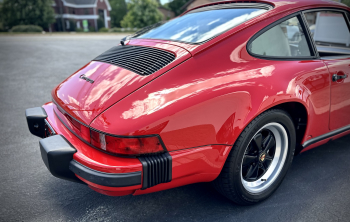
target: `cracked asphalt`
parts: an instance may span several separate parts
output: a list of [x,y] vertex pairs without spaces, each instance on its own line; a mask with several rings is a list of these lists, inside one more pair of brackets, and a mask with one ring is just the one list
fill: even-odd
[[49,173],[41,159],[38,142],[40,140],[29,133],[24,114],[26,108],[40,106],[50,100],[50,91],[60,82],[99,54],[117,44],[123,36],[119,35],[57,35],[0,36],[0,178],[0,221],[195,221],[350,221],[350,135],[314,149],[295,157],[292,166],[283,183],[271,198],[256,206],[244,207],[235,205],[220,195],[207,183],[194,184],[160,192],[141,196],[108,197],[94,192],[86,186],[58,179]]

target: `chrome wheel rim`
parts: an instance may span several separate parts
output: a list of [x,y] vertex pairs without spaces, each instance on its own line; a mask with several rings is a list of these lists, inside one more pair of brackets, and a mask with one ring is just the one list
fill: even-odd
[[260,193],[270,187],[277,178],[283,167],[287,156],[288,148],[288,136],[284,127],[281,124],[273,122],[265,125],[254,135],[246,149],[242,159],[241,170],[241,180],[244,187],[249,193],[255,194]]

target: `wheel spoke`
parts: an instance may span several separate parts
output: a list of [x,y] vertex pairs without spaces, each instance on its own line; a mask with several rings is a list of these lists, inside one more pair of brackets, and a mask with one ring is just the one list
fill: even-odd
[[273,157],[272,157],[267,153],[265,157],[266,160],[272,161],[273,159]]
[[258,161],[258,157],[257,156],[245,155],[243,160],[243,164],[241,165],[245,166],[250,165],[253,163]]
[[264,160],[266,161],[262,163],[262,165],[264,168],[264,172],[266,172],[268,168],[269,167],[271,162],[267,161],[269,160]]
[[253,154],[254,156],[254,149],[252,145],[250,144],[249,144],[248,148],[245,153],[246,154]]
[[251,143],[252,143],[253,147],[259,151],[260,153],[262,150],[262,134],[260,133],[258,133],[253,139]]
[[258,165],[253,166],[252,164],[248,170],[247,175],[246,173],[245,179],[256,179],[258,175],[258,171],[259,169]]
[[263,143],[264,148],[264,152],[265,152],[274,147],[276,143],[275,144],[275,140],[274,138],[271,134],[270,131],[268,135],[264,140]]

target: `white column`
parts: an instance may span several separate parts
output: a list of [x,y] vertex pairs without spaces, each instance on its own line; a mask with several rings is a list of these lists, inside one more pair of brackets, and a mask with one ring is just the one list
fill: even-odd
[[108,28],[108,24],[107,15],[107,10],[104,10],[104,16],[105,28]]

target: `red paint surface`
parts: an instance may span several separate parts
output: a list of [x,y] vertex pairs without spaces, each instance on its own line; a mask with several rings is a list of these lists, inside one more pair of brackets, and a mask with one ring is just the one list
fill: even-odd
[[[294,12],[315,7],[330,7],[346,8],[339,4],[326,1],[307,0],[298,2],[274,0],[270,2],[276,8],[243,24],[201,45],[192,45],[170,41],[133,39],[126,44],[139,45],[159,48],[173,52],[176,56],[176,60],[152,75],[141,76],[119,67],[99,62],[90,62],[55,88],[52,92],[53,99],[71,116],[97,130],[116,135],[140,135],[159,134],[173,159],[173,176],[171,182],[158,185],[145,190],[140,190],[140,186],[125,188],[107,188],[85,181],[96,190],[110,192],[129,191],[135,195],[158,191],[191,183],[211,181],[218,176],[233,144],[246,126],[258,115],[270,108],[283,103],[294,102],[300,103],[307,111],[307,128],[302,144],[308,139],[317,137],[350,122],[349,116],[343,122],[338,119],[339,113],[349,113],[350,105],[337,100],[344,88],[349,89],[349,79],[336,83],[331,83],[331,74],[335,71],[349,72],[349,60],[339,61],[324,61],[319,60],[299,61],[277,61],[257,59],[249,55],[246,49],[247,41],[264,27]],[[61,123],[53,112],[53,103],[43,106],[49,115],[48,119],[57,133],[65,136],[77,149],[74,159],[90,168],[103,172],[120,173],[142,171],[141,162],[135,158],[122,158],[109,155],[93,148],[76,137]],[[92,84],[78,78],[83,74],[96,82]],[[350,92],[341,98],[349,99]]]
[[327,64],[329,71],[331,75],[335,74],[342,75],[348,75],[348,77],[344,79],[339,80],[335,82],[332,82],[331,87],[331,97],[330,120],[330,130],[334,130],[345,126],[350,124],[350,65],[350,55],[349,58],[337,59],[328,60],[324,60],[325,64]]
[[[88,125],[96,116],[109,107],[148,82],[153,80],[169,69],[179,64],[189,58],[190,56],[189,52],[177,46],[167,44],[152,42],[144,42],[140,41],[137,44],[145,46],[153,47],[170,51],[176,55],[176,59],[172,63],[153,74],[148,76],[142,76],[125,69],[110,64],[94,61],[90,62],[65,80],[52,91],[52,96],[55,102],[73,117],[82,122]],[[95,82],[92,84],[79,78],[83,74]]]

